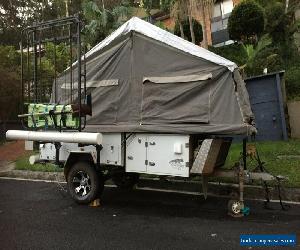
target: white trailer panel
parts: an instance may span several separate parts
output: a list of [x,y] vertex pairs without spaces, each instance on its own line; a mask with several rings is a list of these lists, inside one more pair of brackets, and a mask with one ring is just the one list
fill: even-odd
[[[100,152],[100,163],[102,164],[119,165],[123,165],[123,154],[121,148],[121,133],[113,133],[107,134],[102,134],[103,141],[102,142],[103,149]],[[79,148],[78,143],[61,143],[60,151],[59,156],[60,161],[65,161],[68,159],[70,152],[87,152],[91,153],[94,159],[96,159],[96,149],[93,145],[80,147]],[[51,143],[46,143],[44,144],[40,144],[40,159],[48,161],[55,161],[55,145]]]
[[189,136],[183,135],[152,135],[148,137],[147,158],[148,162],[147,169],[147,174],[167,175],[187,177],[189,176]]
[[100,153],[100,161],[102,164],[119,165],[124,165],[123,162],[122,138],[122,137],[121,133],[104,133],[103,136],[103,142],[102,144],[103,148]]
[[165,175],[188,177],[189,175],[189,136],[187,135],[152,134],[137,134],[128,140],[126,152],[126,172],[134,172],[150,174]]
[[146,150],[147,136],[142,134],[132,134],[128,139],[126,143],[126,172],[132,172],[145,173],[147,172],[146,159],[147,159],[146,154]]

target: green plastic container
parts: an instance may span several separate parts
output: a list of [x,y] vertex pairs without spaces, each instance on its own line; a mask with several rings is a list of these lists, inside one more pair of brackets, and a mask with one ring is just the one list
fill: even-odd
[[[68,111],[72,112],[72,106],[70,105],[65,105],[43,104],[36,104],[32,103],[28,105],[28,113],[33,115],[33,119],[31,115],[28,118],[28,127],[31,128],[54,128],[54,123],[53,118],[49,115],[49,111],[53,110],[63,112],[68,112]],[[63,115],[58,114],[53,117],[56,119],[57,126],[61,126],[64,128],[77,128],[79,124],[79,120],[78,117],[73,117],[72,113],[68,113],[70,114],[65,114],[63,117],[65,117],[65,121],[63,123],[62,116]],[[44,113],[45,115],[42,114]]]

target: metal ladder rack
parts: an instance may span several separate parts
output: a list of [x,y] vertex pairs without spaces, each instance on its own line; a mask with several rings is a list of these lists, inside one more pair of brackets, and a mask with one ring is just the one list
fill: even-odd
[[[31,119],[32,127],[26,126],[27,129],[32,129],[36,130],[38,127],[34,118],[38,117],[44,120],[45,124],[45,129],[48,129],[47,122],[49,119],[53,119],[54,129],[59,130],[66,130],[71,128],[62,125],[65,121],[67,115],[71,115],[77,118],[76,127],[72,127],[72,130],[76,130],[80,131],[85,127],[86,115],[91,113],[86,104],[86,79],[85,50],[81,40],[81,33],[82,23],[78,16],[65,17],[67,18],[48,21],[40,23],[36,23],[22,31],[22,38],[20,43],[21,57],[22,112],[19,116],[24,124],[24,120]],[[51,78],[43,71],[43,56],[47,44],[53,45],[53,52],[51,56],[54,66]],[[63,68],[59,63],[57,56],[57,50],[59,45],[63,45],[68,54],[68,65],[67,69]],[[45,105],[45,111],[36,111],[34,114],[24,110],[25,103],[34,105],[37,104]],[[66,87],[62,90],[58,80],[65,79],[65,83]],[[59,100],[59,92],[64,95],[63,100]],[[57,105],[63,105],[60,110],[56,110]],[[66,105],[70,106],[69,110],[65,110]]]

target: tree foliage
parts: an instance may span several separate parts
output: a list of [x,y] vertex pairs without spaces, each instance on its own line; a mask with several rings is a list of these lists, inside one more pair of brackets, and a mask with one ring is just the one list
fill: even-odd
[[[203,40],[203,36],[202,25],[194,19],[193,20],[193,26],[195,37],[195,43],[198,44]],[[191,42],[192,42],[191,33],[190,31],[189,20],[184,20],[182,23],[183,27],[183,31],[185,36],[185,39]],[[174,34],[178,36],[182,36],[181,35],[179,24],[180,23],[176,22],[174,30]]]
[[[70,64],[70,47],[65,45],[64,43],[61,43],[57,45],[55,45],[52,43],[47,43],[45,46],[45,55],[43,58],[44,60],[48,60],[50,64],[48,65],[53,65],[53,66],[49,66],[49,68],[52,68],[54,65],[56,62],[56,70],[57,74],[58,74],[64,71]],[[55,60],[54,58],[55,56]]]
[[106,9],[105,5],[99,6],[96,2],[92,1],[84,2],[83,9],[83,14],[87,24],[84,29],[84,35],[86,44],[90,47],[93,46],[102,40],[108,35],[115,29],[126,21],[127,21],[131,14],[131,8],[128,2],[124,1],[119,5],[116,6],[111,9]]
[[19,66],[20,60],[20,56],[13,46],[0,46],[0,90],[1,88],[0,95],[0,121],[4,122],[10,119],[16,119],[16,116],[19,110],[21,92],[20,83],[20,70]]
[[240,67],[244,69],[247,76],[251,76],[258,75],[262,74],[264,69],[267,68],[270,72],[278,70],[282,67],[281,59],[274,49],[270,47],[272,44],[272,40],[268,35],[264,35],[259,40],[256,45],[250,44],[244,45],[243,43],[242,47],[245,52],[246,56],[246,60],[245,64]]
[[160,9],[164,11],[169,11],[171,5],[174,0],[141,0],[139,6],[145,9],[148,14],[150,15],[150,11],[153,9]]
[[15,120],[19,111],[21,96],[20,79],[18,73],[11,70],[7,72],[7,68],[0,68],[0,75],[1,73],[0,82],[0,86],[1,90],[0,95],[0,120],[1,122],[5,122],[9,120]]
[[13,46],[0,46],[0,68],[14,69],[16,66],[20,64],[20,55]]
[[232,40],[243,41],[256,41],[259,36],[263,33],[265,24],[264,12],[263,8],[259,5],[253,0],[244,0],[234,8],[229,18],[228,23],[228,29],[229,35]]
[[67,14],[72,15],[77,13],[81,11],[81,3],[83,0],[46,0],[0,0],[0,45],[13,45],[17,48],[21,39],[21,30],[26,27],[30,26],[35,22],[40,22],[65,17]]
[[185,36],[182,22],[187,19],[188,12],[187,9],[187,2],[183,0],[173,0],[171,5],[170,14],[171,18],[173,18],[175,22],[179,27],[180,31],[180,35],[183,39]]
[[172,0],[160,0],[160,8],[164,11],[169,11],[172,3]]
[[287,94],[289,99],[299,99],[300,97],[300,81],[299,83],[300,75],[300,64],[299,64],[291,67],[286,70],[285,75],[286,84]]
[[[175,20],[176,28],[175,33],[180,35],[182,38],[190,40],[193,44],[199,44],[199,41],[203,41],[202,44],[206,49],[208,47],[207,42],[207,38],[205,29],[206,25],[205,21],[207,13],[205,10],[205,8],[211,9],[214,1],[212,0],[172,0],[170,3],[170,16]],[[193,18],[193,10],[196,9],[201,13],[200,16],[202,16],[201,21],[202,25],[198,24],[203,28],[201,32],[198,30],[194,30],[195,25],[197,25],[196,21]],[[189,27],[189,31],[182,26],[186,25],[186,20],[188,20]],[[195,33],[197,33],[197,39]],[[200,27],[198,26],[196,29]]]
[[[0,46],[0,75],[1,73],[0,82],[0,121],[6,121],[10,119],[17,119],[17,115],[20,111],[21,103],[21,83],[20,79],[21,71],[20,59],[21,55],[19,51],[16,50],[14,46]],[[45,45],[45,51],[44,55],[38,63],[38,82],[39,86],[43,86],[43,92],[44,101],[48,101],[50,96],[54,77],[58,75],[65,70],[70,63],[69,51],[69,47],[62,43],[55,46],[52,42]],[[27,72],[27,65],[24,66],[24,79],[32,79],[33,69],[31,53],[29,60],[31,62],[29,66],[29,72]],[[24,61],[25,63],[27,60],[27,53],[23,53]],[[54,60],[56,61],[56,68],[54,65]],[[56,58],[54,59],[54,53]],[[10,103],[10,105],[6,104]]]
[[278,43],[286,40],[289,35],[288,23],[289,23],[288,17],[285,13],[285,7],[283,3],[277,2],[272,5],[267,6],[266,11],[266,17],[267,21],[266,28],[266,32],[269,33],[275,43]]
[[149,17],[151,15],[150,12],[153,9],[159,9],[160,7],[160,0],[141,0],[139,6],[140,7],[141,7],[145,10]]
[[240,44],[236,43],[231,45],[215,48],[211,47],[210,50],[234,62],[239,65],[242,72],[245,77],[248,77],[263,74],[263,70],[267,67],[268,72],[272,72],[282,70],[284,64],[278,49],[272,45],[272,39],[267,35],[263,35],[260,39],[256,44]]
[[300,21],[297,21],[295,17],[295,12],[297,8],[300,8],[299,4],[297,5],[293,0],[290,4],[288,9],[285,9],[285,3],[278,1],[272,4],[268,4],[266,7],[266,17],[267,21],[266,28],[265,32],[269,33],[272,38],[274,43],[279,44],[293,41],[294,37],[293,37],[295,32],[299,31],[300,25]]
[[244,65],[246,62],[247,54],[246,56],[246,51],[243,49],[242,44],[234,43],[226,46],[216,47],[211,46],[210,45],[209,50],[217,54],[234,62],[238,65]]

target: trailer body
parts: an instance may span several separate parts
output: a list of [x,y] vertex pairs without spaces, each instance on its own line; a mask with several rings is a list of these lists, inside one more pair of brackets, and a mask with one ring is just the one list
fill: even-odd
[[[211,174],[216,166],[221,166],[224,164],[227,154],[224,154],[217,163],[219,154],[225,149],[220,147],[225,144],[227,152],[231,141],[229,138],[223,139],[202,139],[194,135],[166,134],[154,134],[132,133],[128,135],[121,133],[102,133],[102,148],[100,152],[100,164],[108,166],[113,166],[122,168],[126,172],[131,172],[155,175],[162,175],[188,177],[192,174]],[[79,153],[92,155],[91,156],[96,165],[96,148],[92,145],[86,145],[75,143],[61,143],[59,151],[59,162],[65,165],[71,154]],[[38,161],[48,162],[47,161],[56,161],[56,148],[54,143],[41,143]],[[199,154],[202,159],[197,161],[195,166],[195,160]],[[212,144],[218,141],[217,145]]]

